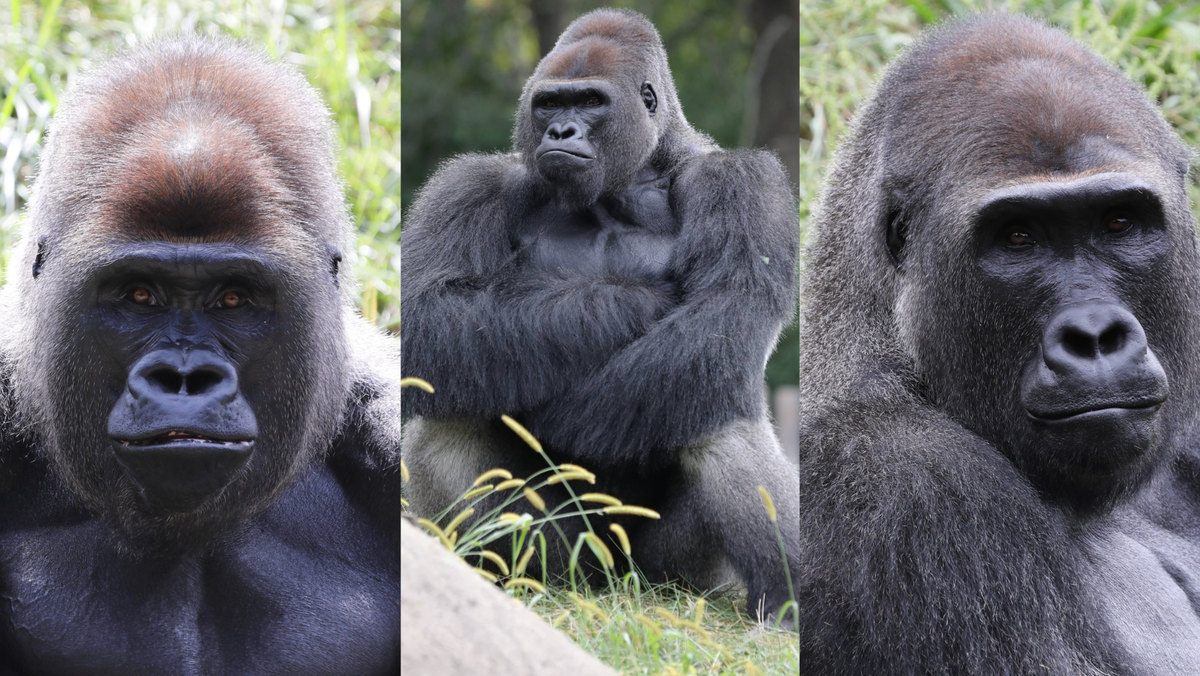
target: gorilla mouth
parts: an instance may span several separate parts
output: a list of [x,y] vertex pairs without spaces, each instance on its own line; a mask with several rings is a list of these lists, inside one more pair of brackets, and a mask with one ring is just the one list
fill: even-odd
[[555,148],[543,151],[537,155],[538,159],[552,154],[557,153],[585,160],[591,160],[595,159],[594,156],[565,149]]
[[1070,408],[1053,411],[1035,411],[1027,409],[1029,416],[1035,420],[1045,422],[1065,422],[1120,413],[1124,411],[1154,413],[1166,399],[1165,398],[1135,402],[1109,403],[1078,408]]
[[137,439],[113,439],[125,447],[138,447],[184,445],[192,446],[200,445],[229,448],[239,448],[253,444],[254,439],[221,439],[190,431],[180,430],[171,430],[160,434]]

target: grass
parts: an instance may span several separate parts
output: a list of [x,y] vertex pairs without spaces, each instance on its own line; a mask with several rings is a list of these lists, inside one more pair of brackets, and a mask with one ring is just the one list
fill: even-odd
[[226,33],[263,47],[268,53],[296,65],[328,103],[338,131],[340,168],[346,187],[347,206],[358,229],[356,272],[362,285],[359,301],[364,315],[391,329],[399,326],[399,267],[400,3],[396,0],[313,0],[305,3],[262,0],[146,1],[12,0],[0,16],[0,276],[20,225],[46,126],[63,92],[77,75],[113,51],[159,36],[181,32]]
[[[654,510],[622,504],[616,497],[586,491],[584,484],[595,484],[595,475],[578,465],[553,463],[537,440],[516,421],[503,415],[504,422],[546,461],[546,468],[525,477],[515,477],[502,467],[485,471],[445,511],[417,521],[453,553],[466,561],[485,579],[498,584],[599,659],[624,674],[797,674],[799,648],[796,635],[756,621],[740,610],[745,604],[744,591],[734,588],[698,595],[671,584],[649,584],[634,564],[626,534],[618,524],[602,538],[590,521],[606,514],[622,513],[649,518],[659,518]],[[525,576],[531,562],[547,561],[548,540],[557,537],[571,552],[564,579],[549,579],[548,566],[539,564],[540,580]],[[538,492],[555,483],[565,486],[570,498],[555,506],[546,505]],[[557,522],[578,517],[584,520],[587,529],[572,541]],[[605,584],[593,587],[583,581],[582,567],[603,572]],[[771,496],[759,486],[765,518],[776,521]],[[508,541],[510,557],[506,560],[488,548],[494,543]],[[427,382],[409,377],[402,384],[433,391]],[[481,514],[484,499],[492,500],[501,495],[500,501]],[[783,558],[782,536],[776,526],[776,538]],[[402,479],[409,480],[408,469],[401,463]],[[784,612],[795,609],[794,595]]]

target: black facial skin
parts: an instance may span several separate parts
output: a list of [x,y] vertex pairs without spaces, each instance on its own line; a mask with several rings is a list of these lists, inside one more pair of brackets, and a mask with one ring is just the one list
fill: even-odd
[[1085,501],[1142,482],[1160,455],[1156,442],[1160,407],[1168,397],[1167,376],[1147,341],[1146,331],[1130,309],[1130,300],[1147,300],[1139,281],[1153,276],[1169,252],[1160,198],[1149,184],[1133,174],[1107,173],[1064,182],[1028,183],[993,191],[983,199],[977,220],[978,263],[984,289],[1005,301],[1007,312],[1022,315],[1041,328],[1040,341],[1020,376],[1020,401],[1027,415],[1027,437],[1038,440],[1032,452],[1000,443],[1043,483]]
[[238,378],[242,366],[268,348],[276,325],[273,275],[269,267],[242,249],[227,245],[188,245],[157,243],[119,251],[117,262],[100,269],[97,287],[97,326],[101,343],[128,363],[126,386],[113,407],[107,426],[119,462],[137,483],[149,504],[171,511],[188,511],[215,497],[250,459],[258,432],[256,417]]

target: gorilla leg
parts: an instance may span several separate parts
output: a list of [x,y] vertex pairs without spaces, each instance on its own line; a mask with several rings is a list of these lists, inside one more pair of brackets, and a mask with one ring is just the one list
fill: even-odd
[[633,551],[639,565],[651,581],[676,576],[705,589],[720,583],[727,570],[722,564],[730,564],[748,588],[748,610],[753,615],[761,599],[766,613],[774,614],[790,598],[774,528],[761,501],[757,486],[764,485],[774,500],[793,582],[799,579],[799,488],[796,468],[785,459],[768,419],[738,420],[696,444],[682,449],[678,474],[665,484],[673,487],[658,506],[662,519],[642,525],[633,536]]
[[[402,456],[410,471],[410,481],[404,485],[404,494],[414,514],[429,519],[452,505],[453,501],[471,487],[474,480],[485,471],[496,468],[506,469],[518,478],[526,478],[548,467],[545,460],[502,423],[475,419],[434,419],[416,418],[406,424],[402,433]],[[579,518],[558,519],[555,524],[566,534],[566,543],[554,527],[544,529],[551,574],[565,574],[572,544],[577,534],[586,528]],[[550,512],[569,497],[562,486],[547,486],[536,489]],[[475,518],[488,513],[513,493],[507,492],[489,495],[475,504]],[[502,538],[486,546],[506,560],[511,560],[511,540]],[[528,512],[538,518],[542,514],[522,496],[504,511]],[[541,578],[540,560],[535,556],[526,570],[527,577]],[[605,526],[593,517],[592,525],[599,534]],[[589,576],[595,571],[584,570]]]

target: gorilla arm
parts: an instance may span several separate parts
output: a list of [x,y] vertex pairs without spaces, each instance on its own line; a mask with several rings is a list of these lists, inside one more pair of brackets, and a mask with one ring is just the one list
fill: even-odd
[[798,245],[798,217],[785,173],[776,158],[765,151],[716,152],[689,160],[675,177],[671,198],[683,228],[671,261],[682,288],[682,303],[563,396],[529,416],[530,429],[542,441],[576,459],[596,466],[637,464],[662,468],[675,460],[670,450],[701,439],[738,418],[755,418],[763,413],[763,366],[781,327],[795,312],[794,280]]
[[442,168],[419,194],[403,234],[402,347],[406,374],[427,379],[437,390],[435,397],[412,389],[403,393],[406,414],[429,416],[465,415],[491,417],[528,410],[565,391],[582,374],[593,370],[643,332],[665,309],[669,299],[658,289],[648,286],[557,275],[526,268],[521,251],[514,251],[514,223],[524,212],[531,181],[523,164],[513,155],[474,155],[458,158]]
[[833,403],[801,430],[801,556],[796,591],[801,608],[802,662],[814,673],[1013,673],[1106,674],[1088,609],[1075,583],[1077,576],[1061,514],[1047,508],[1028,481],[998,451],[951,420],[914,400],[899,388],[864,401]]

